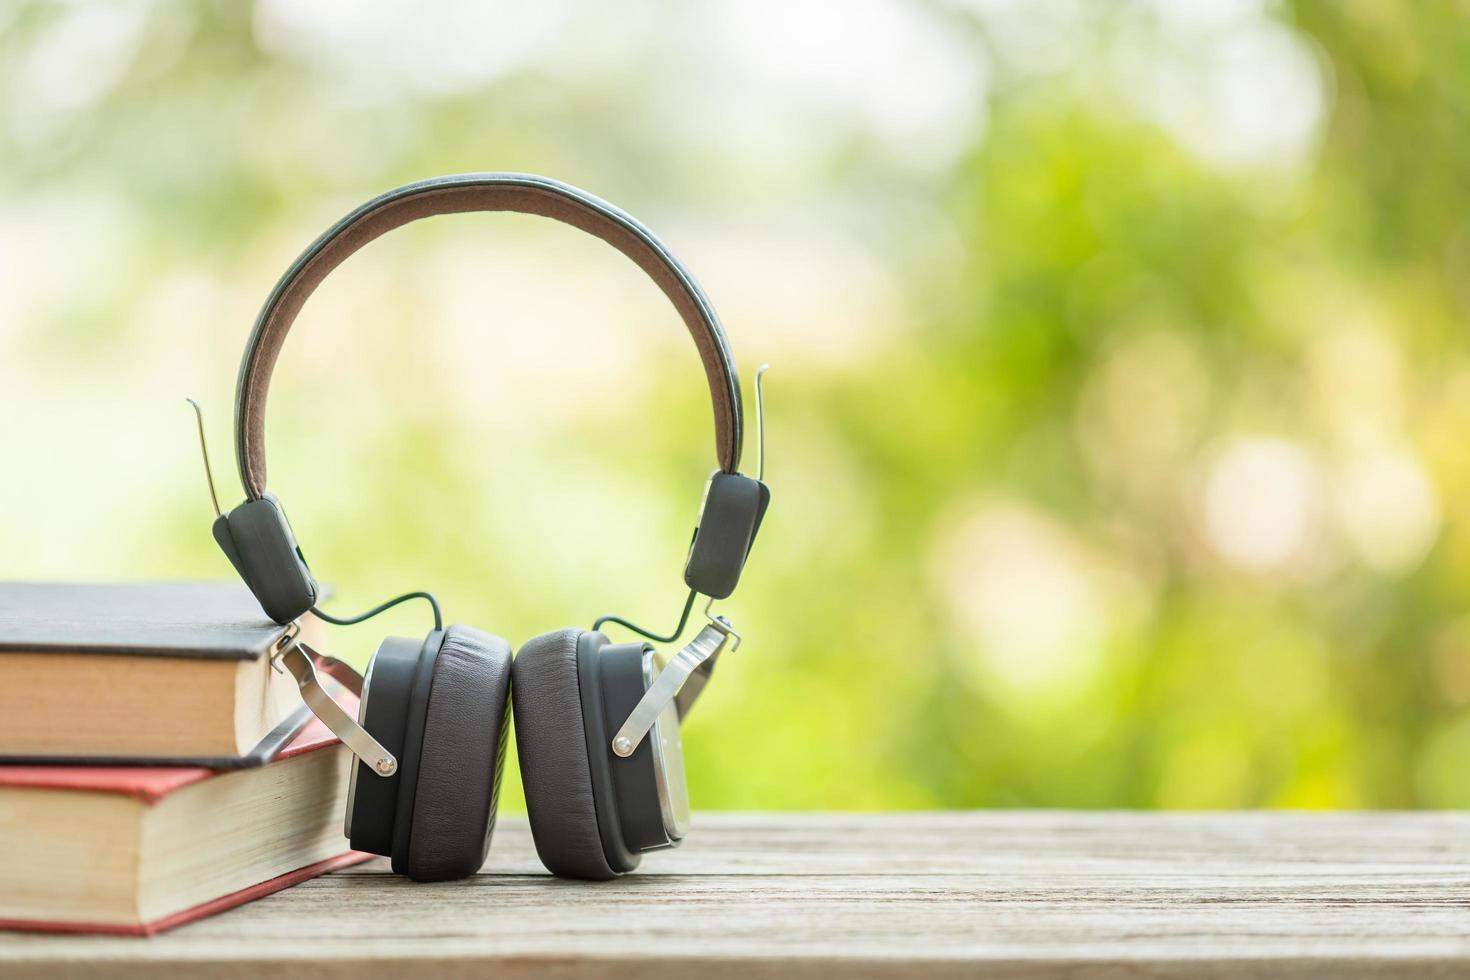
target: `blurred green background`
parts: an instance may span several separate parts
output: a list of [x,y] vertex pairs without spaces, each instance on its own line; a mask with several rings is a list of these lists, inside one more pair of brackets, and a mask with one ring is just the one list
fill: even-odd
[[[259,303],[301,247],[358,202],[406,180],[471,169],[539,171],[591,189],[645,219],[698,275],[722,314],[745,376],[768,360],[769,476],[776,500],[738,596],[721,607],[747,634],[685,730],[695,805],[710,808],[1470,806],[1470,336],[1470,4],[1018,2],[691,3],[20,2],[0,5],[0,577],[16,578],[228,577],[207,531],[211,514],[185,395],[203,400],[220,480],[237,500],[229,438],[235,365]],[[700,365],[674,313],[629,262],[596,241],[536,219],[477,215],[421,223],[369,246],[315,294],[286,347],[268,415],[272,481],[339,612],[412,587],[437,590],[451,618],[523,640],[610,611],[663,625],[678,611],[682,554],[714,452]],[[383,632],[422,633],[421,609],[332,635],[334,653],[365,663]]]

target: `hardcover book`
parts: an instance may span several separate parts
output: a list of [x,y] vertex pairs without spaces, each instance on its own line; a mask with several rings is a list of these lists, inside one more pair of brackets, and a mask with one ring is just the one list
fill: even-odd
[[61,761],[106,764],[134,763],[220,766],[257,766],[282,749],[310,718],[290,675],[272,668],[269,656],[285,630],[268,619],[243,584],[222,582],[109,583],[0,583],[0,763]]
[[5,843],[6,860],[0,863],[0,929],[149,935],[228,909],[323,873],[365,860],[370,856],[349,850],[342,828],[350,753],[314,719],[274,761],[259,767],[222,771],[199,768],[140,767],[0,766],[0,840]]

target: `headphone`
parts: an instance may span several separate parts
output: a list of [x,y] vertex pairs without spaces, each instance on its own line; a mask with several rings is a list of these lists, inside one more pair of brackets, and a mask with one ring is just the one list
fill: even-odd
[[[678,845],[690,826],[678,725],[703,688],[722,649],[740,639],[726,619],[711,615],[696,637],[667,659],[646,642],[612,643],[600,627],[612,621],[658,641],[674,641],[683,631],[697,595],[723,600],[734,591],[771,497],[765,482],[739,473],[743,427],[741,388],[729,345],[711,304],[692,276],[650,231],[624,211],[568,184],[542,177],[511,173],[474,173],[429,179],[393,189],[350,212],[308,247],[275,285],[255,323],[239,371],[235,421],[236,457],[247,500],[215,520],[212,535],[270,618],[288,628],[275,654],[299,683],[306,703],[358,757],[352,773],[344,828],[352,848],[391,857],[393,870],[422,881],[455,879],[478,871],[489,850],[512,710],[531,829],[540,859],[554,875],[605,880],[636,869],[644,851]],[[267,490],[264,423],[271,373],[292,324],[310,295],[329,273],[362,246],[401,225],[435,214],[504,210],[548,217],[602,238],[638,265],[674,303],[702,359],[713,408],[718,468],[708,482],[683,573],[690,594],[674,634],[658,637],[613,615],[600,618],[590,630],[571,628],[545,633],[525,643],[515,657],[507,640],[466,625],[443,626],[438,604],[427,592],[408,593],[352,619],[337,619],[316,608],[320,591],[278,498]],[[387,637],[378,648],[364,676],[300,642],[297,619],[309,612],[338,625],[357,623],[409,598],[425,598],[433,606],[435,626],[423,639]],[[335,703],[317,678],[321,671],[360,695],[356,720]]]

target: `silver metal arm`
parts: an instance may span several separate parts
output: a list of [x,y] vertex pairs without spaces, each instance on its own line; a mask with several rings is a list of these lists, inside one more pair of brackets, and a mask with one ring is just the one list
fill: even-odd
[[320,721],[378,775],[386,778],[396,774],[398,764],[393,755],[385,748],[336,702],[321,685],[316,672],[317,667],[360,697],[362,690],[362,677],[347,664],[319,653],[298,639],[276,655],[279,661],[297,681],[303,700]]
[[[714,660],[733,636],[738,647],[739,637],[728,622],[720,617],[711,617],[710,622],[687,644],[675,654],[647,690],[612,739],[611,748],[618,757],[628,757],[635,751],[666,707],[677,700],[681,718],[702,689],[708,673],[703,667],[712,667]],[[700,674],[699,681],[686,700],[680,694],[697,670]]]
[[334,657],[321,653],[303,641],[300,645],[307,654],[314,668],[319,672],[331,678],[352,694],[360,699],[363,693],[364,680],[363,675],[350,665]]

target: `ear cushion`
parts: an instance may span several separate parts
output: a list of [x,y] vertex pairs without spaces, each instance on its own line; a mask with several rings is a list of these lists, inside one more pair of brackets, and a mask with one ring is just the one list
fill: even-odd
[[508,732],[512,653],[507,642],[500,637],[457,624],[447,631],[435,662],[425,719],[406,854],[395,849],[394,870],[420,881],[449,880],[473,874],[483,865],[490,845]]
[[547,869],[560,876],[601,880],[617,877],[604,852],[599,830],[588,758],[578,675],[577,647],[581,630],[569,629],[541,635],[523,645],[513,662],[514,711],[519,759],[532,832],[537,852]]

